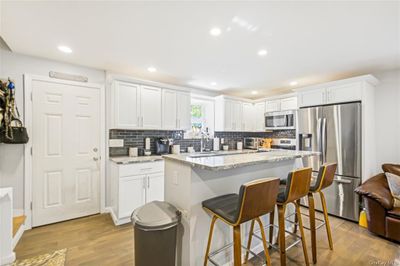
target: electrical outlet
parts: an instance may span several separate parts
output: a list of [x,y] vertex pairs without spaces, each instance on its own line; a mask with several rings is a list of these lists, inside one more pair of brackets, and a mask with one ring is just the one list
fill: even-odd
[[110,139],[109,142],[109,147],[123,147],[124,145],[124,140],[122,139]]

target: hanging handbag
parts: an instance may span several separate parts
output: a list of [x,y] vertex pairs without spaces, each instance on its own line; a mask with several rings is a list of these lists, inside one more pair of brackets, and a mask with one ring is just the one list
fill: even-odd
[[20,119],[15,118],[13,119],[12,119],[8,126],[1,128],[0,135],[0,142],[8,144],[26,144],[29,140],[28,134],[26,129],[23,125]]

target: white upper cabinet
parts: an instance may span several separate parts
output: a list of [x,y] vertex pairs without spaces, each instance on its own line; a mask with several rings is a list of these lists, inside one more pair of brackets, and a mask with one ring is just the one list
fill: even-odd
[[190,93],[171,89],[163,89],[155,87],[136,84],[114,80],[112,85],[111,100],[112,117],[111,128],[124,129],[159,129],[174,130],[179,129],[186,130],[191,128],[191,98]]
[[244,130],[242,127],[243,117],[242,102],[238,101],[233,101],[232,104],[232,112],[233,130],[236,131],[240,131]]
[[177,128],[181,130],[187,130],[191,128],[191,97],[190,93],[184,92],[178,92],[177,95]]
[[139,127],[140,121],[140,107],[139,96],[138,98],[140,88],[139,85],[129,83],[121,82],[114,82],[112,89],[112,101],[113,117],[112,116],[113,123],[113,127],[117,128],[130,129],[134,129]]
[[289,110],[293,110],[297,109],[297,97],[291,97],[287,98],[281,99],[280,106],[280,110],[283,111]]
[[297,109],[297,97],[295,96],[289,97],[281,96],[284,98],[280,98],[276,99],[274,96],[274,99],[268,100],[265,101],[265,112],[275,112],[280,111],[293,110]]
[[178,125],[177,112],[177,92],[173,90],[165,89],[163,89],[162,94],[162,128],[165,129],[176,129]]
[[356,81],[358,82],[341,83],[337,85],[332,82],[328,84],[321,84],[321,88],[317,88],[316,89],[314,85],[311,89],[303,88],[298,94],[298,99],[300,107],[314,106],[328,104],[340,103],[357,101],[361,101],[363,96],[363,81]]
[[281,100],[279,99],[275,100],[267,100],[265,104],[266,105],[265,110],[266,108],[266,112],[271,112],[280,111],[280,108]]
[[145,129],[161,129],[162,125],[161,121],[162,119],[161,111],[162,94],[160,88],[145,86],[141,86],[140,94],[141,116],[141,127]]
[[326,91],[325,87],[320,89],[316,89],[308,91],[303,91],[298,94],[298,98],[299,98],[298,102],[300,107],[321,105],[326,103],[325,94],[326,96]]
[[255,127],[255,131],[264,131],[265,129],[265,102],[259,102],[254,104],[254,111]]
[[256,122],[256,108],[254,104],[249,102],[242,101],[232,98],[231,98],[222,95],[215,98],[215,131],[243,131],[252,132],[256,130],[256,124],[260,127],[257,130],[262,131],[264,130],[263,122],[264,118],[264,102],[262,102],[262,107],[258,102],[258,114],[257,119],[261,119],[260,121]]
[[162,129],[166,129],[170,130],[172,129],[187,130],[191,128],[191,98],[190,93],[177,91],[168,89],[163,89],[162,105],[163,107],[162,118]]
[[253,104],[251,103],[243,103],[242,108],[243,112],[242,121],[242,130],[245,131],[255,131],[255,108]]
[[345,84],[336,86],[328,87],[326,91],[327,99],[327,104],[333,103],[348,102],[360,100],[362,99],[362,84],[361,82],[357,82],[355,83]]

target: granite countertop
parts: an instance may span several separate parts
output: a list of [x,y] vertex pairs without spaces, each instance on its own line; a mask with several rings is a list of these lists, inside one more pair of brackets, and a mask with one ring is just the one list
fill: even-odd
[[[216,152],[216,155],[198,154],[183,154],[175,155],[171,154],[162,156],[165,159],[178,161],[192,166],[214,171],[231,169],[234,168],[265,163],[275,162],[319,155],[319,152],[286,150],[276,149],[270,149],[262,152],[252,151],[237,153],[239,151],[226,152],[225,154],[222,152]],[[203,156],[201,157],[190,157],[193,156]]]
[[151,162],[163,160],[162,156],[158,155],[152,155],[150,156],[146,156],[132,157],[126,156],[110,157],[109,160],[117,164],[129,164],[138,163]]

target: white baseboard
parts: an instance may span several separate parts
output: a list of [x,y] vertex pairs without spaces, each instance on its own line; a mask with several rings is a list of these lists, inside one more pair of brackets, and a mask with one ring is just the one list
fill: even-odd
[[130,223],[131,222],[130,217],[126,217],[121,219],[118,219],[113,210],[112,207],[106,207],[105,209],[105,213],[110,213],[112,219],[115,225],[118,226],[124,224]]
[[13,252],[7,256],[3,257],[0,258],[0,266],[4,266],[12,264],[15,261],[16,257],[15,252]]
[[12,240],[12,249],[14,250],[16,246],[23,234],[25,230],[25,226],[26,225],[22,224],[15,235]]

